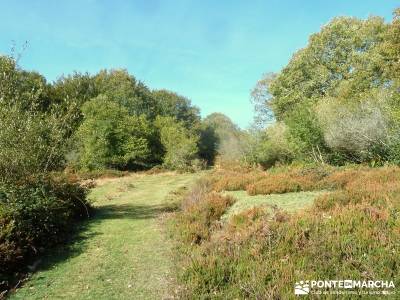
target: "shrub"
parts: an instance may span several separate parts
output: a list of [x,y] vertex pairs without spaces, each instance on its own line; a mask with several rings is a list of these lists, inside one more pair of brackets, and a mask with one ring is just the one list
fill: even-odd
[[246,188],[247,192],[251,195],[264,194],[281,193],[316,190],[322,188],[321,183],[322,179],[326,177],[330,172],[329,167],[315,167],[311,168],[300,168],[278,169],[276,170],[272,169],[262,178],[258,181],[248,184]]
[[288,166],[283,166],[271,168],[267,171],[262,171],[255,169],[251,169],[240,167],[234,170],[218,170],[214,172],[212,176],[214,180],[213,189],[216,191],[226,191],[247,190],[250,195],[277,193],[293,192],[300,191],[307,191],[324,188],[335,185],[333,182],[325,182],[324,179],[330,175],[336,168],[325,165],[309,165],[304,167]]
[[217,225],[220,218],[234,202],[233,198],[229,196],[223,196],[214,192],[210,193],[211,183],[207,180],[201,180],[196,185],[184,198],[182,202],[182,211],[178,214],[177,225],[180,238],[186,243],[199,244],[208,239],[212,227]]
[[387,113],[388,107],[386,99],[388,96],[382,93],[368,98],[357,103],[347,103],[343,100],[334,98],[326,99],[318,105],[317,112],[318,116],[323,132],[324,138],[327,144],[333,151],[341,154],[349,161],[360,162],[377,160],[381,162],[385,158],[390,138],[390,121]]
[[24,264],[45,249],[63,240],[71,229],[71,221],[80,219],[89,216],[90,207],[86,200],[86,190],[77,183],[66,177],[53,175],[49,177],[31,178],[22,185],[10,184],[0,184],[0,249],[2,249],[0,256],[0,282],[9,279],[12,272],[18,271],[23,268]]
[[215,175],[220,179],[214,183],[214,191],[230,191],[245,190],[247,186],[251,183],[259,180],[265,177],[265,173],[261,172],[242,173],[234,172],[225,172],[220,175]]

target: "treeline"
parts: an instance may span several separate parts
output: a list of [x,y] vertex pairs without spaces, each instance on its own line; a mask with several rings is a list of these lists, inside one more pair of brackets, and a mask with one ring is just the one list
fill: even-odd
[[[201,121],[199,109],[191,104],[190,100],[173,92],[165,90],[151,90],[124,70],[104,70],[95,75],[76,73],[69,76],[62,77],[52,84],[47,83],[45,78],[36,72],[29,72],[19,69],[13,60],[2,56],[0,63],[3,99],[1,105],[4,116],[1,129],[2,139],[9,150],[4,156],[2,168],[12,174],[25,161],[36,162],[37,167],[49,169],[67,166],[79,170],[94,170],[105,169],[132,170],[145,169],[161,164],[170,169],[187,169],[213,163],[217,149],[218,138],[214,133],[215,129]],[[11,157],[13,152],[15,157],[11,162],[5,158]],[[43,144],[53,144],[48,150]],[[38,149],[32,149],[36,144]]]
[[400,9],[396,9],[392,22],[386,23],[381,17],[370,17],[365,20],[347,17],[337,17],[322,28],[320,32],[311,35],[307,46],[295,53],[286,67],[279,74],[267,74],[257,84],[252,93],[252,98],[257,111],[257,123],[261,129],[270,124],[265,129],[256,131],[246,157],[248,161],[266,166],[270,166],[276,163],[287,163],[295,160],[320,162],[340,165],[348,163],[368,163],[372,165],[380,165],[386,162],[400,163]]

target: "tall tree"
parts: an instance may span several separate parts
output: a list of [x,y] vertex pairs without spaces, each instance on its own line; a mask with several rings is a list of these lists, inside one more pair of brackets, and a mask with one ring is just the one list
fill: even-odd
[[154,120],[158,112],[157,102],[152,95],[150,90],[141,82],[137,81],[135,77],[131,75],[125,70],[121,70],[101,70],[94,78],[95,86],[98,94],[102,94],[108,97],[108,99],[116,102],[125,107],[130,115],[135,115],[137,116],[144,115],[149,119]]
[[83,168],[91,170],[96,169],[113,168],[122,169],[142,167],[146,165],[150,152],[148,143],[149,137],[152,134],[150,126],[145,116],[130,116],[127,109],[121,105],[109,99],[104,94],[99,96],[84,104],[82,110],[85,118],[77,133],[78,139],[81,146],[80,153],[79,162]]
[[162,116],[169,116],[174,118],[178,121],[183,123],[187,129],[194,128],[199,124],[200,120],[200,112],[197,107],[192,105],[191,101],[187,98],[179,95],[173,92],[165,90],[153,90],[153,95],[157,102],[159,109],[159,114]]

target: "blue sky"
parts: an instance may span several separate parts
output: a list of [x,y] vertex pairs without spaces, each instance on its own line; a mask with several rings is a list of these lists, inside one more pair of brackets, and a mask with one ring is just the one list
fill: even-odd
[[105,68],[125,68],[152,88],[164,88],[175,91],[190,98],[201,110],[203,116],[216,111],[224,113],[243,128],[252,121],[253,113],[249,98],[249,92],[263,73],[280,71],[296,50],[306,45],[308,36],[317,31],[332,18],[339,15],[354,16],[365,18],[372,14],[382,16],[389,21],[394,8],[400,6],[399,0],[338,0],[332,1],[290,0],[213,0],[143,0],[139,1],[99,0],[43,1],[38,0],[14,1],[0,0],[0,53],[9,53],[14,40],[18,48],[27,40],[29,45],[23,54],[20,64],[24,68],[38,71],[46,76],[48,80],[54,80],[62,74],[68,74],[75,70],[93,73]]

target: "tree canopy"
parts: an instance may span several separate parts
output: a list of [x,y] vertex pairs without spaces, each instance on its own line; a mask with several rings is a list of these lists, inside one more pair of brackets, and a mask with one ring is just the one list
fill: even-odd
[[[350,17],[338,17],[322,27],[321,31],[310,36],[308,45],[295,53],[287,65],[278,74],[267,74],[257,83],[252,93],[253,102],[262,124],[273,119],[287,125],[286,139],[297,159],[336,163],[374,161],[380,162],[394,158],[391,150],[397,147],[398,141],[400,99],[399,92],[399,57],[400,10],[396,9],[392,23],[387,23],[381,17],[370,17],[364,20]],[[377,136],[372,131],[380,132]],[[356,143],[364,146],[355,146]]]

